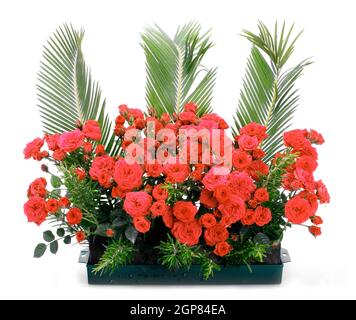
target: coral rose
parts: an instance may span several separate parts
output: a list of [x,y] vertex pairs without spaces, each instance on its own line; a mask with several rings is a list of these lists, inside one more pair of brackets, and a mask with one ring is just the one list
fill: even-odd
[[71,225],[73,225],[80,224],[80,223],[82,220],[82,211],[78,208],[71,208],[67,213],[66,218],[67,222]]
[[206,229],[204,233],[204,238],[208,246],[213,246],[218,242],[222,242],[228,239],[229,235],[229,234],[225,226],[220,223],[216,223],[215,225],[210,228]]
[[51,198],[52,199],[48,199],[48,201],[46,203],[46,208],[48,212],[53,213],[57,212],[59,208],[58,200]]
[[84,125],[82,131],[85,137],[96,141],[100,141],[101,139],[101,130],[98,122],[94,120],[88,120]]
[[162,216],[166,214],[169,211],[170,207],[166,204],[164,200],[159,200],[155,202],[154,202],[150,209],[151,212],[153,217]]
[[27,144],[23,151],[26,160],[32,157],[35,160],[40,160],[42,159],[41,152],[42,151],[40,151],[44,143],[44,140],[40,138],[37,138]]
[[218,204],[218,203],[213,194],[214,193],[204,188],[201,192],[200,197],[200,203],[204,205],[207,208],[216,208]]
[[233,165],[236,169],[241,171],[249,167],[249,166],[252,162],[252,157],[247,153],[243,151],[239,150],[234,150],[232,156],[232,163]]
[[205,228],[209,228],[214,226],[217,222],[215,216],[213,214],[207,213],[200,217],[200,222]]
[[260,206],[256,208],[255,213],[255,224],[261,227],[269,223],[272,219],[272,215],[270,209],[265,207]]
[[308,228],[309,232],[313,235],[314,235],[314,237],[320,236],[322,234],[321,232],[321,228],[316,226],[311,226],[309,227]]
[[259,143],[257,137],[251,136],[244,134],[238,137],[238,139],[239,149],[246,151],[252,151],[256,149],[258,147]]
[[31,198],[24,204],[24,212],[28,219],[28,222],[33,222],[37,224],[37,225],[41,225],[46,219],[47,215],[46,203],[44,199],[40,197],[36,196],[35,196]]
[[254,194],[254,199],[259,202],[261,203],[264,202],[269,201],[269,194],[267,190],[268,189],[262,188],[257,188]]
[[327,189],[325,185],[322,181],[323,180],[319,180],[318,182],[317,180],[316,187],[317,191],[317,195],[319,199],[320,203],[329,203],[330,201],[330,197]]
[[227,182],[227,176],[230,172],[228,168],[222,167],[214,167],[209,170],[209,171],[204,177],[202,181],[207,190],[212,191],[213,191],[220,185],[225,185]]
[[217,243],[214,250],[214,254],[215,254],[221,257],[225,256],[233,249],[231,245],[228,242],[225,241]]
[[241,221],[242,224],[247,226],[252,225],[255,223],[255,211],[251,209],[247,209],[245,214]]
[[202,233],[202,229],[199,223],[195,220],[192,221],[188,223],[184,223],[180,221],[176,221],[173,226],[171,230],[171,231],[173,235],[180,243],[185,244],[189,246],[192,246],[198,244],[199,240],[200,237]]
[[153,188],[152,195],[155,200],[165,200],[167,199],[169,195],[167,190],[164,187],[163,189],[163,184],[158,184],[160,185],[157,185]]
[[134,217],[133,221],[135,229],[139,232],[141,233],[145,233],[149,231],[151,226],[151,222],[142,216],[137,216],[139,217]]
[[143,191],[138,191],[140,192],[131,192],[127,193],[125,199],[123,208],[129,215],[133,217],[144,216],[148,214],[152,203],[152,198],[150,195]]
[[173,215],[179,220],[186,223],[193,221],[197,212],[197,208],[192,202],[184,201],[179,201],[174,204],[173,209]]
[[85,234],[85,232],[84,231],[80,231],[76,233],[76,239],[78,243],[80,243],[84,241],[86,237]]
[[131,191],[138,188],[142,185],[142,181],[143,171],[140,165],[136,164],[128,164],[125,160],[121,159],[122,160],[117,161],[115,166],[114,175],[114,180],[123,192]]
[[46,179],[42,177],[36,179],[31,183],[29,187],[28,194],[29,197],[34,196],[45,197],[47,193],[46,189],[47,183]]
[[310,215],[311,209],[310,205],[308,201],[297,196],[291,199],[286,203],[285,208],[285,215],[289,221],[296,224],[300,224],[303,223],[309,219]]
[[68,132],[66,132],[60,135],[58,144],[61,150],[65,152],[72,152],[76,150],[81,147],[84,141],[84,136],[82,132],[78,129]]

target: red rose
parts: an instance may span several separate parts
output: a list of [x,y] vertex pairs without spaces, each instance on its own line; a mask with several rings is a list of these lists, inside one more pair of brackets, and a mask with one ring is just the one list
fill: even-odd
[[218,242],[222,242],[228,239],[229,235],[229,234],[225,226],[224,226],[220,223],[216,224],[210,228],[206,229],[204,233],[204,238],[208,246],[213,246]]
[[285,132],[283,136],[284,140],[284,144],[288,147],[291,147],[296,150],[301,150],[306,147],[311,145],[310,144],[310,143],[307,139],[308,132],[306,130],[302,130],[296,129],[298,130],[294,130],[287,132]]
[[26,160],[32,157],[35,160],[40,160],[42,159],[41,152],[42,151],[40,151],[44,143],[44,140],[39,138],[37,138],[32,141],[33,142],[28,143],[23,151]]
[[330,201],[330,197],[328,191],[326,187],[322,181],[323,180],[319,180],[318,182],[317,180],[316,187],[317,191],[317,195],[319,199],[320,203],[329,203]]
[[146,124],[145,120],[142,118],[139,118],[135,119],[133,124],[136,129],[140,130],[144,129],[144,128]]
[[67,208],[70,206],[70,202],[68,198],[67,197],[63,197],[59,199],[58,203],[60,207]]
[[321,232],[321,228],[316,226],[311,226],[308,228],[310,233],[316,237],[321,235],[322,234]]
[[214,197],[213,192],[210,191],[204,188],[205,189],[202,189],[200,196],[200,203],[204,205],[207,208],[215,208],[218,206],[218,202],[217,201]]
[[231,190],[225,185],[221,185],[217,187],[214,192],[214,195],[216,199],[220,204],[225,203],[229,201],[231,196]]
[[297,196],[291,199],[286,203],[285,208],[285,214],[288,220],[293,223],[298,224],[299,224],[303,223],[309,219],[310,215],[311,209],[310,205],[308,201]]
[[75,172],[78,179],[80,181],[84,180],[86,176],[86,173],[84,169],[82,168],[76,168]]
[[185,181],[189,176],[190,172],[190,167],[186,164],[180,164],[176,163],[178,164],[166,164],[164,167],[164,173],[167,177],[166,180],[167,182],[176,183],[181,183]]
[[209,170],[209,171],[204,177],[202,181],[202,182],[208,191],[213,191],[220,185],[225,185],[227,182],[227,176],[229,173],[229,169],[228,169],[224,167],[214,167]]
[[269,223],[272,219],[272,215],[270,209],[265,207],[260,206],[256,208],[255,213],[255,224],[261,227]]
[[106,173],[110,176],[112,176],[114,172],[115,164],[115,160],[111,157],[107,155],[102,155],[104,156],[99,156],[95,157],[90,168],[89,173],[92,179],[97,181],[98,180],[100,175],[105,172]]
[[245,172],[235,172],[237,171],[233,172],[228,176],[228,180],[229,186],[233,193],[237,195],[241,198],[246,201],[250,199],[251,197],[252,192],[256,189],[256,187],[251,177]]
[[122,191],[131,191],[137,188],[141,187],[142,183],[143,170],[142,170],[141,166],[135,163],[133,164],[129,164],[123,159],[116,162],[114,173],[114,179],[115,181]]
[[105,232],[106,236],[111,237],[115,236],[114,235],[114,231],[111,229],[107,229]]
[[214,226],[217,222],[215,216],[213,214],[207,213],[200,217],[200,222],[205,228],[209,228]]
[[137,216],[139,217],[134,217],[133,221],[135,229],[139,232],[141,233],[145,233],[149,231],[150,230],[151,222],[149,221],[145,218],[141,216]]
[[29,197],[34,196],[45,197],[47,193],[46,186],[47,186],[47,182],[45,178],[41,177],[41,178],[36,179],[31,183],[29,187],[28,194]]
[[171,212],[171,210],[169,210],[169,211],[165,213],[162,217],[162,219],[166,227],[171,228],[173,227],[174,220],[173,215]]
[[197,118],[195,114],[196,113],[190,112],[183,112],[179,114],[179,119],[182,123],[183,124],[191,124],[189,123],[195,124],[197,122]]
[[73,225],[80,224],[82,220],[82,211],[78,208],[71,208],[67,213],[66,218],[67,222],[71,225]]
[[46,202],[46,208],[48,212],[53,213],[57,212],[59,208],[58,200],[52,198],[50,199]]
[[248,167],[248,172],[253,179],[257,181],[259,180],[261,176],[265,176],[268,175],[269,171],[269,168],[267,164],[266,164],[261,160],[254,160],[251,164],[249,168]]
[[86,154],[90,154],[92,152],[93,148],[93,147],[92,143],[88,142],[84,142],[83,145],[83,149]]
[[126,192],[123,192],[118,186],[114,186],[112,189],[111,194],[113,198],[118,198],[118,197],[122,199],[125,198],[126,194]]
[[229,202],[222,204],[220,204],[218,208],[222,215],[221,223],[226,226],[230,226],[231,224],[235,223],[240,220],[245,216],[246,207],[245,206],[245,202],[239,197],[235,195],[232,195]]
[[167,199],[169,195],[167,189],[165,188],[163,188],[163,184],[158,184],[153,188],[152,195],[155,200],[165,200]]
[[60,135],[59,134],[55,134],[53,135],[46,135],[45,138],[46,142],[48,146],[49,150],[54,151],[59,148],[58,144]]
[[185,103],[184,110],[184,111],[188,112],[192,112],[192,113],[196,114],[197,110],[197,105],[195,103],[191,102],[190,102],[186,104]]
[[155,164],[146,164],[145,168],[148,176],[156,178],[160,176],[163,171],[163,169],[162,165],[156,162]]
[[312,157],[308,156],[302,156],[298,158],[296,162],[296,168],[299,168],[306,171],[310,173],[313,173],[316,169],[318,165],[317,161]]
[[256,137],[258,140],[260,142],[269,136],[266,133],[266,127],[260,124],[253,122],[252,122],[240,129],[240,134],[242,135],[244,134],[250,136]]
[[168,113],[164,113],[164,115],[163,113],[160,119],[163,124],[168,124],[168,123],[170,120],[170,115]]
[[269,201],[269,194],[267,190],[268,189],[262,188],[257,188],[254,194],[254,199],[261,203],[264,202]]
[[78,231],[76,234],[76,239],[78,243],[80,243],[84,241],[86,237],[85,234],[85,232],[83,231]]
[[126,116],[129,111],[129,109],[127,105],[125,104],[121,104],[123,105],[119,105],[118,107],[120,114],[121,115],[125,117],[126,117]]
[[310,214],[311,216],[315,214],[317,212],[318,208],[318,200],[317,196],[313,193],[306,191],[301,191],[297,196],[302,198],[308,201],[311,208]]
[[152,198],[150,195],[143,191],[138,191],[140,192],[131,192],[127,193],[125,199],[123,208],[129,215],[133,217],[144,216],[148,214],[152,203]]
[[226,256],[233,248],[228,242],[224,241],[222,242],[217,243],[214,250],[214,254],[215,254],[221,257]]
[[138,118],[144,119],[144,115],[142,111],[140,109],[134,108],[129,108],[128,112],[129,114],[128,118],[133,118],[135,120]]
[[159,200],[155,202],[154,202],[150,209],[151,212],[153,217],[162,216],[166,214],[169,211],[170,207],[166,204],[164,200]]
[[101,139],[101,130],[98,122],[94,120],[88,120],[84,125],[82,131],[85,137],[96,141],[100,141]]
[[252,151],[258,148],[259,142],[257,138],[255,137],[244,134],[238,137],[238,139],[239,149],[246,151]]
[[174,204],[173,209],[173,215],[179,220],[186,223],[189,222],[193,221],[197,212],[197,208],[192,202],[184,201],[179,201]]
[[115,121],[116,125],[124,125],[126,121],[125,117],[124,117],[121,115],[120,115],[116,117]]
[[46,203],[44,199],[40,197],[36,196],[35,196],[31,198],[24,204],[24,212],[28,219],[28,222],[33,222],[37,224],[37,225],[41,225],[41,223],[45,221],[48,213],[46,207]]
[[252,162],[252,157],[247,153],[238,149],[239,150],[235,150],[232,155],[232,163],[233,165],[236,169],[241,171],[247,168]]
[[200,237],[202,233],[202,229],[199,223],[195,220],[192,221],[188,223],[184,223],[180,221],[175,222],[171,230],[171,231],[173,235],[180,243],[185,244],[189,246],[192,246],[198,244],[199,240]]
[[310,141],[312,143],[320,145],[324,143],[325,141],[322,135],[316,131],[311,129],[308,134],[308,138]]
[[310,219],[313,224],[318,225],[323,224],[323,221],[321,217],[319,216],[312,216]]
[[252,225],[255,223],[255,211],[250,209],[247,209],[245,215],[241,220],[241,222],[242,224],[247,226]]
[[72,152],[76,150],[81,147],[84,141],[84,136],[82,132],[78,129],[77,129],[70,132],[66,132],[60,135],[59,139],[59,143],[58,143],[61,150],[65,152]]
[[254,160],[258,160],[262,159],[265,155],[265,152],[264,151],[260,149],[257,149],[253,151],[252,155]]
[[103,145],[99,144],[98,144],[96,148],[95,152],[97,156],[101,156],[105,154],[105,147]]
[[58,149],[54,151],[52,155],[52,158],[58,161],[62,161],[66,156],[66,154],[63,150],[59,149]]

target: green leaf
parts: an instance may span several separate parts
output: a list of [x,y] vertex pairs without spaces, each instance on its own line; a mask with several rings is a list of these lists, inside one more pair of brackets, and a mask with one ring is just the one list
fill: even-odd
[[299,38],[300,33],[292,40],[290,38],[293,30],[293,26],[286,32],[284,23],[280,32],[277,23],[272,34],[262,22],[258,22],[259,34],[255,34],[244,29],[243,34],[253,45],[250,56],[247,63],[246,73],[244,79],[237,111],[234,119],[235,123],[234,134],[237,135],[240,129],[252,121],[264,125],[267,129],[268,138],[263,143],[261,147],[266,153],[265,160],[268,161],[279,151],[283,148],[283,134],[290,126],[298,104],[299,96],[298,91],[295,87],[296,80],[300,77],[305,67],[312,63],[309,59],[305,59],[294,67],[284,70],[284,67],[294,50],[295,41]]
[[90,119],[98,120],[102,131],[102,136],[101,143],[106,146],[106,151],[116,155],[120,147],[119,142],[112,133],[110,120],[108,116],[105,112],[105,101],[101,96],[101,90],[98,83],[92,80],[89,67],[85,63],[81,47],[84,34],[84,30],[77,31],[70,25],[65,24],[56,30],[45,46],[38,76],[38,103],[43,127],[45,132],[50,134],[59,133],[76,129],[76,121],[78,120],[82,123]]
[[57,234],[59,237],[63,237],[65,234],[65,230],[62,228],[58,228],[57,230]]
[[213,45],[210,39],[210,33],[208,32],[201,34],[201,28],[199,24],[195,22],[190,22],[177,30],[174,39],[170,38],[162,29],[157,26],[147,28],[142,35],[142,46],[144,50],[146,58],[146,102],[148,107],[154,109],[158,116],[167,113],[172,116],[174,112],[178,113],[182,111],[184,105],[188,102],[194,102],[199,106],[198,113],[200,115],[208,113],[212,110],[211,104],[213,88],[215,83],[216,75],[216,68],[207,69],[200,64],[206,53]]
[[48,230],[44,232],[43,233],[43,238],[46,242],[50,242],[54,240],[55,238],[55,237],[52,232],[53,231]]
[[134,244],[138,235],[138,231],[131,225],[130,225],[126,228],[125,233],[125,235],[128,240]]
[[43,256],[47,248],[46,244],[42,243],[41,243],[37,245],[34,251],[34,258],[39,258]]
[[58,249],[58,242],[57,240],[50,243],[50,252],[55,255],[57,253]]
[[51,184],[54,188],[58,188],[61,187],[62,183],[61,179],[57,176],[53,175],[51,175],[51,179],[50,180]]
[[72,236],[69,235],[65,236],[65,237],[63,241],[65,244],[71,244],[71,237]]
[[266,234],[262,233],[257,233],[254,237],[253,241],[256,243],[260,244],[269,245],[271,241],[270,240],[268,236]]

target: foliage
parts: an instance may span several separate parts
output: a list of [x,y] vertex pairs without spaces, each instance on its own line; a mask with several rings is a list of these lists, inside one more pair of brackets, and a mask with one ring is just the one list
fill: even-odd
[[204,279],[207,279],[213,276],[214,270],[218,270],[219,266],[204,252],[200,246],[188,246],[179,242],[175,239],[168,235],[168,241],[161,241],[160,245],[156,247],[159,253],[161,264],[165,266],[171,270],[176,270],[180,268],[184,268],[188,269],[194,264],[200,264],[202,272]]
[[112,272],[116,269],[124,265],[131,263],[133,259],[134,254],[136,250],[133,244],[121,238],[117,240],[112,240],[108,245],[104,253],[97,264],[96,264],[92,272],[96,273],[104,274],[102,273]]
[[[298,104],[299,96],[298,91],[295,87],[296,80],[301,76],[305,67],[311,63],[310,59],[306,59],[302,61],[295,66],[286,70],[284,68],[294,50],[294,46],[301,33],[299,33],[293,38],[291,38],[293,32],[294,24],[287,30],[284,22],[280,32],[276,22],[274,32],[270,32],[266,26],[260,21],[258,25],[259,31],[259,35],[246,30],[243,31],[243,36],[247,38],[253,45],[247,64],[245,79],[244,79],[237,111],[234,118],[235,124],[234,134],[237,135],[239,130],[250,122],[255,122],[264,125],[267,129],[267,133],[269,136],[262,145],[266,153],[265,160],[270,160],[282,147],[283,142],[282,137],[282,133],[290,127],[292,119]],[[269,62],[265,59],[263,54],[267,55]]]
[[[158,116],[167,113],[172,116],[174,112],[178,113],[182,111],[185,103],[192,101],[199,106],[198,115],[209,113],[212,109],[211,105],[212,95],[212,91],[215,83],[216,73],[216,68],[207,69],[201,65],[201,61],[207,52],[213,45],[211,41],[209,32],[202,34],[200,25],[195,22],[191,22],[178,29],[172,40],[162,29],[157,26],[153,27],[148,27],[142,35],[142,44],[146,57],[146,102],[148,107],[153,108]],[[198,77],[200,73],[205,74],[199,82]]]
[[38,91],[39,108],[43,126],[45,132],[50,134],[59,133],[76,129],[77,120],[83,124],[86,120],[95,119],[100,123],[102,130],[102,144],[106,145],[106,151],[116,153],[119,147],[111,133],[111,126],[109,118],[105,111],[105,101],[101,96],[101,90],[98,83],[92,79],[89,67],[85,63],[81,47],[84,34],[84,30],[77,31],[70,25],[65,24],[57,29],[44,48],[38,79],[39,83],[37,87]]

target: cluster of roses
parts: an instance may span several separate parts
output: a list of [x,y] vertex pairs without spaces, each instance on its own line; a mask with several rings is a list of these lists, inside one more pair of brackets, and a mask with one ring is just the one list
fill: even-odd
[[[309,227],[309,231],[315,236],[321,235],[321,229],[318,225],[322,224],[323,221],[321,217],[315,215],[318,209],[318,202],[323,203],[328,203],[330,199],[327,189],[322,180],[315,181],[313,174],[318,165],[317,161],[318,157],[317,151],[311,144],[319,145],[324,143],[323,136],[313,130],[294,130],[284,133],[284,143],[292,152],[297,155],[296,161],[286,169],[287,171],[283,178],[283,188],[296,194],[285,204],[285,214],[289,222],[297,224],[302,224],[309,220],[314,224]],[[274,159],[283,158],[286,154],[277,154]]]
[[[149,232],[153,220],[160,217],[177,240],[190,246],[198,244],[202,235],[206,245],[213,247],[215,255],[224,256],[232,250],[229,240],[235,236],[229,232],[232,225],[238,222],[247,226],[256,225],[261,227],[271,222],[273,214],[267,204],[270,197],[268,190],[260,183],[269,173],[269,166],[262,160],[265,155],[260,146],[267,136],[265,127],[256,123],[251,123],[241,129],[234,142],[225,136],[226,122],[216,114],[197,115],[197,106],[193,103],[187,103],[183,112],[171,116],[164,114],[159,118],[152,114],[144,115],[140,110],[129,108],[125,105],[120,106],[114,132],[121,140],[122,154],[112,157],[105,153],[104,147],[98,143],[102,137],[99,124],[91,119],[82,125],[78,123],[78,129],[61,134],[47,135],[42,139],[38,138],[27,145],[24,151],[25,157],[39,160],[46,158],[56,161],[61,161],[70,153],[80,151],[91,166],[88,172],[79,166],[74,170],[79,180],[90,179],[97,181],[101,187],[111,192],[111,196],[121,203],[124,210],[132,219],[133,226],[141,233]],[[292,223],[302,224],[310,218],[314,225],[308,229],[315,235],[320,234],[320,228],[316,226],[323,221],[315,213],[319,203],[329,202],[329,196],[322,181],[314,182],[313,173],[317,166],[317,153],[311,143],[320,144],[324,142],[322,136],[315,131],[296,130],[285,133],[284,140],[289,152],[296,154],[296,161],[288,167],[283,179],[283,188],[295,194],[285,205],[285,216]],[[25,212],[29,220],[41,224],[49,214],[70,206],[69,202],[63,202],[66,198],[46,200],[45,179],[39,178],[30,187],[29,200],[25,205]],[[190,179],[199,187],[200,193],[199,202],[195,203],[188,199],[169,201],[168,185],[173,184],[177,187],[184,184]],[[66,215],[66,220],[70,226],[79,225],[82,219],[82,212],[77,208],[70,208]],[[193,135],[202,129],[210,133],[207,140]],[[180,140],[178,133],[183,129],[193,133],[184,140]],[[229,155],[231,167],[215,164],[227,159]],[[81,242],[85,237],[83,231],[78,229],[77,238]],[[148,142],[148,137],[153,131],[155,139],[153,144]],[[169,129],[174,135],[159,135],[165,129]],[[276,154],[274,163],[288,154]],[[142,161],[127,161],[127,154]],[[220,143],[214,148],[213,141],[217,134]],[[45,141],[50,151],[41,151]],[[227,144],[232,148],[231,154],[225,153]],[[109,229],[106,234],[113,237],[113,230]],[[165,148],[162,153],[158,152],[163,144]],[[205,148],[207,143],[211,148]]]

